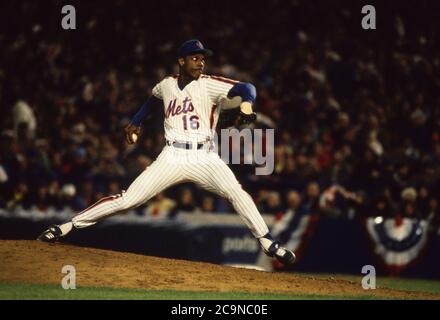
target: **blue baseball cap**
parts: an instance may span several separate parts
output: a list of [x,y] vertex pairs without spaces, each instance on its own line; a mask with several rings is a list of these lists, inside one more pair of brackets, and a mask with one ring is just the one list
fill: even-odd
[[189,40],[183,43],[179,49],[178,52],[178,58],[183,57],[194,54],[201,53],[205,55],[206,56],[210,56],[214,53],[211,50],[204,48],[203,44],[198,40],[196,39],[192,39],[194,40]]

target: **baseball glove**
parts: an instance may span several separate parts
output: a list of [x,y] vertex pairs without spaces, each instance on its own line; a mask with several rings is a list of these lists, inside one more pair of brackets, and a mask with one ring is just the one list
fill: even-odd
[[238,120],[240,125],[246,125],[252,123],[256,120],[256,114],[257,113],[253,112],[249,114],[243,113],[245,112],[240,111],[239,120]]

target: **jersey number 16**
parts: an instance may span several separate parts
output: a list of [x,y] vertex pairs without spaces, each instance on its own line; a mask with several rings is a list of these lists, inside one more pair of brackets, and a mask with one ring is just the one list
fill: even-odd
[[[198,129],[199,127],[199,117],[194,115],[190,117],[189,118],[189,125],[191,129]],[[188,128],[188,126],[187,115],[184,115],[182,119],[183,120],[184,130],[187,130]]]

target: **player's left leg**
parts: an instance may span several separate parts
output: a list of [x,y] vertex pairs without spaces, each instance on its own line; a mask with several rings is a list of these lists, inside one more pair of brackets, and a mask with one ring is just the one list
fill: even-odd
[[259,241],[265,253],[270,256],[276,258],[285,264],[293,263],[295,256],[293,252],[281,246],[279,242],[273,239],[266,224],[251,197],[242,187],[231,170],[215,152],[198,151],[198,155],[193,163],[183,167],[187,177],[192,181],[209,191],[213,192],[229,200],[235,209],[252,233]]
[[179,163],[179,155],[169,147],[165,147],[162,152],[155,161],[140,174],[131,184],[128,189],[120,194],[104,197],[94,204],[79,213],[69,221],[60,225],[52,225],[36,239],[47,242],[54,242],[70,233],[74,229],[84,228],[89,227],[113,215],[125,212],[130,209],[137,207],[167,188],[183,181]]

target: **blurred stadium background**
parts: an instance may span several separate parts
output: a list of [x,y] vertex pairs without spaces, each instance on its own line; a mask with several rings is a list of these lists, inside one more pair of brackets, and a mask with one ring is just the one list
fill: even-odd
[[[440,279],[440,209],[440,68],[438,3],[421,0],[416,3],[374,2],[377,14],[377,30],[366,31],[360,28],[362,1],[212,1],[114,1],[70,1],[77,11],[77,30],[62,31],[60,23],[63,1],[1,1],[0,6],[0,239],[34,239],[47,224],[65,220],[105,195],[119,193],[157,156],[164,144],[160,111],[145,122],[143,135],[135,147],[126,146],[122,129],[148,96],[153,86],[167,74],[176,73],[175,52],[183,41],[196,37],[216,53],[208,62],[208,73],[254,83],[258,91],[256,128],[275,128],[275,172],[269,176],[254,176],[254,165],[231,165],[238,179],[252,196],[274,233],[299,254],[298,263],[288,271],[360,274],[363,265],[375,265],[379,274]],[[66,238],[70,243],[155,255],[239,265],[248,265],[277,270],[283,268],[264,259],[257,245],[227,202],[192,185],[183,184],[168,190],[138,209]]]

